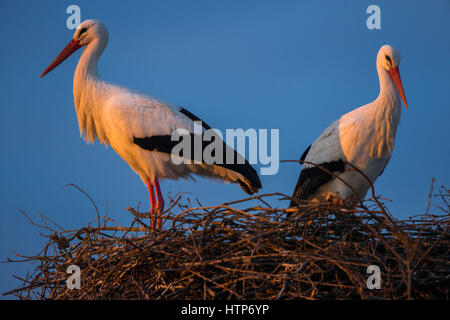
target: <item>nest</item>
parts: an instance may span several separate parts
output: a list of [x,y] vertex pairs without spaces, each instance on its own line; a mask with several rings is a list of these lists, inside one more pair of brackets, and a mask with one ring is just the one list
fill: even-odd
[[[41,216],[43,222],[37,224],[26,216],[29,222],[41,228],[47,243],[39,254],[12,259],[7,262],[33,262],[36,266],[33,272],[22,277],[14,276],[22,282],[20,287],[5,293],[23,299],[449,299],[449,239],[449,210],[450,190],[442,187],[436,196],[444,204],[437,206],[442,212],[438,215],[426,214],[403,220],[394,219],[385,206],[386,200],[376,197],[348,207],[341,207],[328,203],[301,203],[299,208],[282,209],[271,207],[268,200],[285,207],[287,197],[281,194],[268,194],[211,207],[192,207],[180,194],[173,198],[163,217],[164,228],[160,230],[151,230],[147,215],[128,208],[133,218],[129,227],[120,226],[110,218],[99,214],[87,227],[76,230],[64,230],[46,216]],[[71,274],[66,272],[71,264],[81,269],[81,289],[69,289],[67,282]],[[381,282],[379,289],[368,286],[373,271],[368,266],[379,266]],[[234,207],[256,204],[242,210]]]

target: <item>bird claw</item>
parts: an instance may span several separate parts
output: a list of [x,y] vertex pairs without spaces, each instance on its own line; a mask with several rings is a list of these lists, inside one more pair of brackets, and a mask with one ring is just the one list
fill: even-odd
[[330,203],[335,206],[337,206],[345,208],[355,208],[356,206],[356,202],[354,198],[350,196],[345,199],[343,199],[339,198],[338,194],[336,195],[330,195],[327,200]]
[[342,199],[335,197],[330,197],[329,200],[333,205],[338,206],[342,206],[344,205],[344,201]]

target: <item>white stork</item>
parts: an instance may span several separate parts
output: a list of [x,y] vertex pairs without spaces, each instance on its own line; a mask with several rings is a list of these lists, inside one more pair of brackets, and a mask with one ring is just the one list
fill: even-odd
[[[184,129],[194,136],[194,121],[202,121],[186,109],[168,105],[153,98],[101,80],[97,70],[97,63],[108,42],[108,32],[104,24],[96,20],[86,20],[79,25],[69,43],[41,75],[41,77],[55,68],[79,48],[85,47],[75,71],[73,89],[75,106],[81,135],[89,143],[93,143],[96,138],[102,143],[111,146],[130,166],[148,187],[150,198],[152,228],[157,214],[156,228],[161,225],[159,214],[163,212],[164,200],[160,190],[159,179],[192,178],[192,174],[218,179],[239,184],[245,192],[252,194],[262,187],[256,171],[246,160],[231,164],[224,163],[210,164],[196,162],[176,164],[171,160],[172,149],[177,142],[170,139],[175,129]],[[222,141],[225,158],[227,147],[234,155],[234,160],[244,159]],[[202,122],[203,132],[211,127]],[[198,160],[191,151],[190,160]]]
[[[372,183],[380,176],[390,160],[393,151],[397,127],[400,121],[401,109],[401,98],[407,108],[407,104],[399,72],[400,54],[396,49],[389,45],[384,45],[379,50],[376,62],[380,86],[379,96],[372,102],[356,109],[344,115],[330,125],[313,144],[308,147],[299,160],[305,161],[292,197],[291,206],[297,206],[296,200],[326,201],[334,199],[340,202],[363,199],[371,185],[365,177],[351,166],[352,165],[359,169],[369,178]],[[313,164],[318,165],[327,170],[328,172]],[[330,176],[329,171],[335,174]]]

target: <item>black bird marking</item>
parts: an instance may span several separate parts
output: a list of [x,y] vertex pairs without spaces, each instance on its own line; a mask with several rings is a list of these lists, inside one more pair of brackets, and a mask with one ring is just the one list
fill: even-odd
[[[196,161],[204,163],[202,157],[205,148],[212,143],[216,143],[217,138],[222,145],[222,154],[223,156],[221,163],[206,163],[208,164],[220,166],[229,170],[239,173],[249,181],[250,185],[240,180],[236,181],[246,193],[252,194],[262,187],[259,177],[255,169],[239,154],[233,149],[233,162],[230,164],[226,163],[226,150],[231,148],[223,142],[218,135],[213,135],[211,141],[203,141],[203,135],[192,133],[190,133],[191,148],[190,155],[185,155],[182,149],[177,156],[190,160],[191,162]],[[172,149],[182,141],[172,141],[172,135],[157,135],[159,136],[143,137],[133,137],[133,143],[146,150],[151,151],[156,151],[168,154],[172,154]],[[199,118],[183,108],[180,108],[180,112],[193,121],[202,121],[202,126],[207,130],[212,128]],[[195,154],[194,141],[201,142],[201,154]],[[211,157],[216,157],[214,148],[211,153]],[[188,137],[181,135],[179,138],[184,139]],[[197,156],[201,156],[198,160]]]
[[[301,172],[291,200],[290,205],[292,207],[297,205],[294,200],[302,200],[306,199],[309,195],[314,194],[318,189],[320,187],[331,180],[332,180],[333,176],[324,171],[318,167],[309,167],[301,170]],[[345,163],[342,159],[338,159],[340,160],[317,164],[329,171],[335,173],[341,173],[345,171]],[[309,146],[302,155],[300,160],[304,161],[311,147]]]
[[385,55],[385,57],[388,61],[390,65],[392,65],[392,61],[390,57],[387,55]]
[[205,122],[198,117],[193,114],[189,111],[181,107],[180,108],[179,112],[183,114],[189,118],[190,120],[195,121],[201,121],[202,123],[203,128],[206,130],[211,129],[211,127]]
[[79,33],[78,38],[85,32],[86,32],[88,28],[82,28]]
[[305,160],[306,157],[308,153],[311,148],[312,145],[310,145],[303,153],[300,158],[300,162]]

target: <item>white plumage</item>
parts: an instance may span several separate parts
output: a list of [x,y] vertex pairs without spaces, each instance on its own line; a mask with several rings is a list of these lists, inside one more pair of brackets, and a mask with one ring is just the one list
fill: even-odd
[[[149,187],[150,198],[152,210],[161,212],[164,206],[164,201],[160,192],[158,178],[167,179],[190,178],[195,174],[238,184],[247,192],[251,194],[257,191],[262,186],[256,172],[248,163],[232,166],[200,164],[177,164],[173,163],[168,145],[172,132],[176,129],[184,129],[194,134],[194,120],[200,120],[185,109],[168,105],[153,98],[104,81],[99,78],[97,67],[97,63],[108,42],[108,32],[106,28],[101,22],[94,20],[87,20],[79,25],[71,41],[43,73],[41,77],[53,69],[79,48],[86,46],[81,56],[74,75],[74,101],[81,135],[90,143],[94,142],[96,138],[102,143],[109,145],[121,156]],[[156,200],[153,194],[153,186],[156,191]],[[231,148],[225,145],[224,148]]]
[[[401,110],[401,99],[406,103],[398,69],[400,62],[400,55],[396,49],[389,45],[385,45],[380,48],[377,57],[377,68],[380,84],[380,92],[377,99],[344,115],[330,125],[308,149],[303,154],[301,160],[319,165],[332,172],[347,183],[330,175],[312,164],[304,164],[292,198],[291,206],[296,205],[295,199],[300,200],[328,200],[332,197],[342,200],[354,199],[359,200],[364,198],[370,186],[366,178],[345,162],[350,163],[362,171],[373,183],[383,171],[391,157],[394,147],[396,132],[400,120]],[[352,188],[347,187],[348,183]]]

